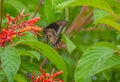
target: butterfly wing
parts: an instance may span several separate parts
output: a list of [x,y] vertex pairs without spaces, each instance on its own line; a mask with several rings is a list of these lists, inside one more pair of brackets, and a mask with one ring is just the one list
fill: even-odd
[[49,39],[50,43],[54,46],[58,44],[61,39],[61,33],[63,29],[67,24],[69,22],[60,20],[58,21],[57,21],[49,25],[44,29],[44,33],[47,35],[47,39]]
[[63,29],[68,23],[67,21],[58,21],[55,23],[59,26],[57,31],[57,35],[61,34],[61,32]]

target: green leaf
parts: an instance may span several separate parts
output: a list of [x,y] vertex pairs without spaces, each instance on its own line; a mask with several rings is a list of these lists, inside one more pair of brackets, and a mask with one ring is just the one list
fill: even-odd
[[23,56],[32,56],[35,57],[39,62],[40,57],[40,53],[36,52],[38,51],[34,51],[22,50],[18,49],[20,50],[18,50],[20,55]]
[[34,41],[30,40],[32,41],[29,40],[25,40],[27,41],[21,41],[15,44],[23,44],[29,46],[38,51],[47,57],[58,69],[63,71],[64,73],[63,75],[64,77],[65,82],[67,79],[67,73],[68,75],[66,64],[65,63],[58,53],[52,48],[44,43],[37,41],[32,40]]
[[48,24],[49,24],[57,20],[60,16],[60,14],[55,13],[55,7],[57,3],[57,0],[45,0],[44,3],[44,10],[45,16],[47,20]]
[[108,70],[103,71],[103,74],[105,78],[106,78],[108,82],[110,82],[110,80],[112,76],[112,74],[111,69],[106,69]]
[[25,32],[26,36],[22,37],[22,40],[34,40],[38,39],[34,37],[36,36],[32,33],[28,31],[29,32]]
[[0,70],[0,82],[2,82],[3,79],[5,79],[5,75],[3,70]]
[[[117,30],[120,31],[120,24],[115,21],[112,19],[111,20],[112,16],[110,16],[110,14],[108,12],[98,9],[97,8],[94,12],[94,23],[97,24],[101,23],[104,24],[111,26]],[[108,16],[109,16],[111,17],[109,19]]]
[[26,62],[22,62],[21,67],[22,69],[27,70],[28,73],[32,73],[33,74],[35,70],[38,71],[40,71],[39,65],[34,63]]
[[104,24],[111,26],[117,30],[120,31],[120,24],[111,19],[107,18],[104,18],[95,22],[99,23]]
[[99,9],[94,9],[94,23],[96,23],[96,21],[101,19],[110,15],[111,14],[103,10]]
[[21,13],[22,9],[25,9],[27,13],[29,11],[27,7],[28,6],[26,6],[22,3],[18,1],[12,0],[5,0],[5,5],[6,3],[14,7],[18,12],[19,13]]
[[67,1],[66,1],[60,4],[56,7],[56,11],[61,12],[64,8],[68,7],[79,6],[91,6],[97,8],[99,8],[111,13],[112,15],[113,11],[110,7],[108,3],[104,0],[69,0]]
[[22,76],[24,75],[18,74],[17,74],[15,78],[16,81],[19,82],[27,82],[27,80]]
[[3,49],[1,47],[0,52],[0,54],[2,63],[2,67],[7,77],[8,81],[9,82],[13,82],[13,80],[20,66],[21,61],[20,58],[18,51],[14,48],[12,47],[7,47]]
[[73,43],[65,34],[64,36],[66,40],[67,48],[69,53],[73,53],[72,52],[76,47],[74,43],[73,45]]
[[114,55],[115,50],[117,50],[117,47],[116,46],[106,42],[100,42],[102,43],[98,43],[93,45],[86,50],[79,61],[77,65],[76,71],[75,74],[75,78],[76,82],[91,82],[91,79],[94,74],[95,76],[95,74],[100,72],[106,69],[113,67],[118,64],[120,64],[120,57],[118,55]]
[[62,57],[66,63],[68,68],[68,78],[70,78],[66,81],[71,82],[71,80],[75,79],[73,78],[74,76],[75,65],[76,63],[71,57],[63,55]]

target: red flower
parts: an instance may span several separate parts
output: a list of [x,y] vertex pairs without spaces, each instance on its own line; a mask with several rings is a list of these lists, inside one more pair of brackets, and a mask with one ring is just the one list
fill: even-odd
[[41,27],[35,25],[36,22],[40,21],[40,17],[37,17],[27,21],[26,19],[25,21],[25,17],[30,15],[28,14],[23,14],[24,10],[23,9],[22,13],[15,18],[13,18],[8,14],[6,15],[8,19],[7,25],[6,29],[2,29],[2,32],[0,34],[0,47],[4,47],[10,42],[14,43],[13,40],[13,38],[23,36],[26,31],[30,31],[31,33],[36,34],[41,36],[42,35],[38,33],[43,30],[43,28],[39,28]]
[[61,71],[54,73],[54,68],[51,73],[51,74],[46,73],[46,70],[43,70],[41,67],[40,70],[42,73],[41,75],[36,75],[36,70],[34,73],[34,75],[33,73],[31,80],[32,78],[32,82],[64,82],[64,80],[59,79],[61,78],[55,78],[58,76],[64,73],[62,72],[64,71]]
[[37,22],[41,20],[39,19],[41,18],[38,17],[34,18],[30,20],[27,21],[30,26],[32,26]]
[[9,29],[5,30],[7,29],[2,29],[2,32],[0,34],[0,46],[2,46],[7,42],[12,42],[13,43],[12,39],[16,37],[16,31]]

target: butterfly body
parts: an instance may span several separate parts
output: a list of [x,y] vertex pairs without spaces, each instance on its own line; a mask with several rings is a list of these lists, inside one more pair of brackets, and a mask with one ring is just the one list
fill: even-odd
[[55,46],[54,47],[58,45],[60,43],[61,39],[61,33],[63,29],[67,24],[69,22],[60,20],[58,21],[57,21],[49,25],[44,29],[44,33],[46,34],[47,38],[47,43],[49,39],[49,42],[50,40],[51,45]]

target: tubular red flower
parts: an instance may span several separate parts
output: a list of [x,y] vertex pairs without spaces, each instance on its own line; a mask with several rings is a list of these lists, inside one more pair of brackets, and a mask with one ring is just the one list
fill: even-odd
[[63,74],[63,71],[56,72],[54,75],[54,69],[52,70],[51,75],[47,73],[46,74],[46,70],[43,70],[41,67],[40,70],[42,73],[43,74],[38,75],[37,76],[35,71],[34,74],[33,74],[31,79],[32,81],[33,82],[63,82],[65,81],[58,78],[55,78],[55,77],[60,75]]
[[31,29],[31,27],[29,26],[27,27],[22,29],[17,33],[22,33],[27,31]]
[[[24,18],[27,16],[29,16],[29,14],[23,14],[24,10],[23,9],[22,13],[15,18],[12,18],[8,13],[6,16],[8,19],[7,25],[6,29],[2,29],[1,33],[0,34],[0,47],[2,47],[9,43],[10,42],[14,43],[13,40],[13,38],[18,37],[25,35],[25,32],[29,31],[34,34],[38,35],[42,35],[37,32],[39,32],[43,30],[43,29],[38,26],[35,25],[36,22],[40,21],[40,17],[37,17],[30,20],[25,20]],[[24,21],[21,21],[22,20]]]
[[55,77],[60,75],[63,74],[63,71],[59,71],[59,72],[54,73],[56,74],[51,75],[51,78],[55,78]]
[[6,16],[8,19],[8,24],[12,24],[13,20],[12,22],[12,19],[8,13]]
[[33,26],[36,22],[40,21],[40,17],[35,17],[37,18],[34,18],[30,20],[28,20],[28,24],[31,26]]
[[35,32],[38,32],[43,30],[43,28],[40,28],[36,26],[32,26],[31,29],[32,30]]

